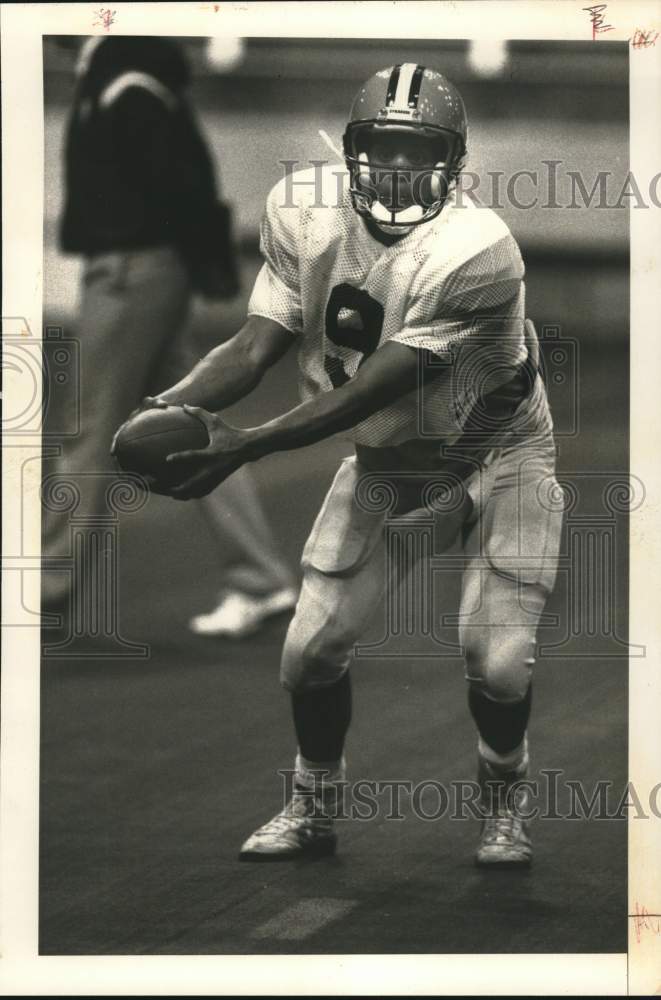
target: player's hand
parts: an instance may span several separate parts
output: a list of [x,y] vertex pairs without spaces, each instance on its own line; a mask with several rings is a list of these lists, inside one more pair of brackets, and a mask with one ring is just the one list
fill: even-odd
[[169,404],[164,400],[158,397],[150,396],[144,397],[139,406],[134,409],[123,423],[117,429],[113,437],[110,449],[110,454],[114,456],[116,452],[116,443],[119,435],[123,428],[136,416],[143,411],[154,408],[167,408]]
[[209,434],[209,443],[205,449],[183,451],[169,455],[166,459],[167,463],[182,464],[182,474],[189,473],[186,479],[176,486],[168,489],[168,495],[176,499],[185,500],[199,498],[208,494],[243,464],[247,458],[245,450],[246,432],[228,424],[219,416],[196,406],[183,405],[184,410],[203,422]]

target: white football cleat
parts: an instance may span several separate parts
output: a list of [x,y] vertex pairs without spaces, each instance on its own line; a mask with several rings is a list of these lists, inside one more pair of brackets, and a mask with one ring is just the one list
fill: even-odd
[[506,812],[502,815],[485,818],[475,862],[480,866],[509,867],[530,866],[532,859],[532,844],[526,828],[526,823],[512,814]]
[[280,813],[256,831],[243,843],[238,858],[243,861],[269,861],[288,860],[303,856],[325,856],[335,853],[337,840],[333,821],[324,810],[321,800],[309,791],[295,789],[291,800]]
[[292,587],[286,587],[262,596],[236,591],[226,593],[216,608],[209,613],[193,617],[190,622],[190,628],[195,634],[205,636],[222,636],[230,638],[242,638],[256,632],[269,617],[292,610],[295,606],[298,598],[298,591]]
[[484,817],[481,835],[475,859],[477,865],[506,868],[529,866],[532,860],[532,845],[528,830],[528,824],[523,817],[529,807],[529,796],[526,788],[512,789],[515,783],[524,780],[528,773],[528,754],[517,768],[504,772],[500,771],[480,756],[478,768],[478,779],[480,786],[480,802]]

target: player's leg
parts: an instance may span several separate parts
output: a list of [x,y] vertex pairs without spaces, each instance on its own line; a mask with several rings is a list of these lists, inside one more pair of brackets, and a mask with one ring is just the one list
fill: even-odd
[[516,811],[525,812],[525,796],[516,796],[516,783],[526,780],[528,772],[527,728],[532,702],[532,673],[537,625],[548,595],[539,587],[520,584],[482,566],[469,568],[464,575],[460,640],[465,649],[469,708],[478,730],[478,778],[481,788],[481,805],[487,817],[477,858],[480,863],[513,864],[530,862],[531,850],[526,824],[517,818]]
[[336,840],[332,822],[346,774],[344,746],[351,719],[351,687],[349,665],[352,648],[363,632],[367,621],[380,600],[384,582],[382,560],[383,547],[379,543],[366,564],[357,573],[341,577],[328,576],[311,567],[306,567],[296,613],[290,627],[283,655],[282,682],[289,689],[294,727],[298,748],[294,763],[293,794],[282,813],[254,833],[242,847],[241,857],[246,860],[263,860],[293,857],[302,854],[333,852]]
[[222,586],[219,590],[215,607],[209,613],[196,616],[190,622],[192,630],[201,635],[239,637],[252,634],[269,616],[294,609],[298,593],[298,581],[279,548],[260,501],[251,470],[245,465],[230,477],[217,489],[199,501],[200,508],[211,531],[220,559],[224,563]]
[[[184,321],[189,301],[189,284],[185,269],[174,253],[163,248],[152,251],[106,254],[90,259],[84,270],[76,332],[80,345],[80,383],[81,431],[75,439],[62,441],[60,459],[44,461],[44,479],[52,474],[69,477],[81,491],[81,501],[76,513],[103,513],[108,480],[102,475],[117,473],[109,452],[113,433],[140,400],[151,368]],[[42,585],[45,602],[54,603],[66,596],[68,584],[65,574],[47,571],[48,558],[69,559],[69,515],[48,509],[48,485],[46,481],[44,492],[44,522],[43,551],[46,559]]]
[[332,817],[340,784],[345,777],[344,742],[351,718],[351,694],[349,664],[353,647],[379,603],[387,581],[383,535],[384,514],[368,513],[357,505],[354,493],[361,467],[353,459],[344,461],[316,521],[303,553],[303,583],[295,615],[290,625],[282,656],[281,681],[292,697],[292,712],[298,747],[295,764],[294,794],[284,811],[250,837],[243,846],[240,857],[249,860],[286,858],[305,853],[334,851],[335,845]]
[[545,501],[553,475],[553,444],[548,439],[502,454],[491,471],[491,484],[479,514],[467,537],[466,547],[469,558],[463,581],[460,620],[460,639],[465,651],[470,710],[478,730],[478,772],[483,807],[487,813],[477,857],[478,863],[505,865],[530,863],[531,849],[527,827],[520,814],[525,811],[525,789],[516,792],[518,782],[525,781],[528,770],[527,728],[532,702],[532,676],[538,624],[555,578],[562,514]]
[[294,588],[297,579],[279,549],[269,524],[251,471],[248,466],[243,466],[215,491],[200,501],[210,527],[216,536],[223,539],[223,548],[229,547],[229,564],[225,572],[226,586],[262,596],[285,587]]

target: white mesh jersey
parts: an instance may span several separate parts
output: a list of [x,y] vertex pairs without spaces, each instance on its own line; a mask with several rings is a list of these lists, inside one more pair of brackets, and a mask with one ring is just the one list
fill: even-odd
[[[523,331],[525,300],[523,263],[518,246],[504,222],[492,211],[462,194],[461,203],[451,194],[437,219],[419,226],[388,248],[372,236],[351,206],[347,171],[336,165],[296,172],[278,183],[270,193],[262,223],[260,246],[265,261],[258,276],[248,306],[248,314],[268,317],[299,336],[299,389],[303,401],[345,383],[371,353],[392,340],[424,351],[425,364],[452,361],[450,378],[441,377],[421,390],[408,393],[346,432],[355,443],[373,447],[391,446],[420,437],[452,444],[460,437],[463,424],[487,375],[491,389],[507,381],[527,354]],[[540,378],[525,406],[529,411],[531,433],[550,426],[550,415]]]

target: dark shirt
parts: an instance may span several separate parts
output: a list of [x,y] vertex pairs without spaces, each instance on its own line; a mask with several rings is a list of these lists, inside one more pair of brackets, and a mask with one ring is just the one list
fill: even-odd
[[212,261],[232,271],[234,264],[230,238],[228,209],[217,200],[213,167],[204,141],[183,96],[174,93],[167,101],[139,85],[131,85],[106,106],[101,103],[101,92],[88,97],[83,90],[75,102],[70,121],[66,147],[66,204],[59,234],[63,251],[87,255],[167,244],[178,247],[193,277]]

